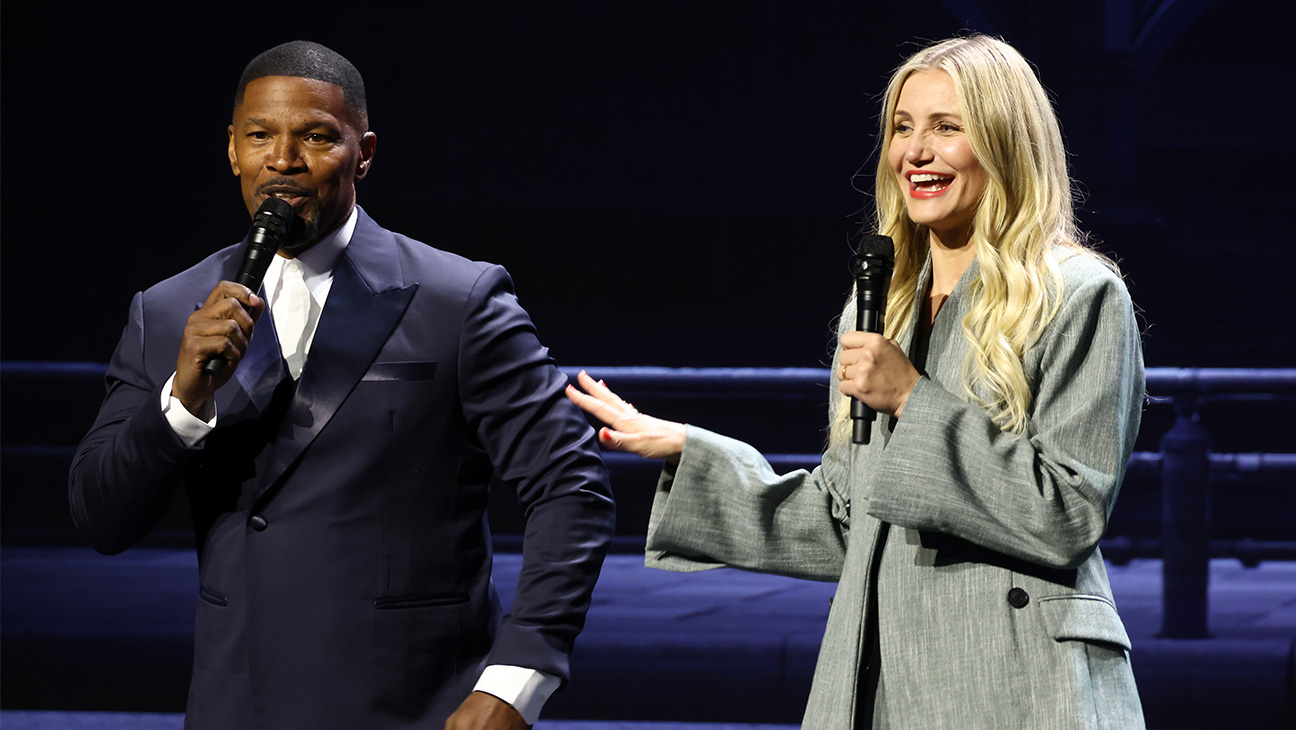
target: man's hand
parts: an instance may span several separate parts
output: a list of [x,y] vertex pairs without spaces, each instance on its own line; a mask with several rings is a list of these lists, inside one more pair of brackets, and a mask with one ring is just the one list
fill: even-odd
[[[177,398],[191,414],[199,417],[217,389],[229,379],[247,350],[253,327],[265,309],[265,302],[246,287],[230,281],[222,281],[212,290],[203,306],[189,316],[181,343],[171,395]],[[204,373],[202,369],[207,361],[218,355],[227,359],[227,365],[219,376],[214,378]]]
[[445,730],[525,730],[530,727],[516,709],[505,701],[484,692],[473,691],[448,719],[445,726]]

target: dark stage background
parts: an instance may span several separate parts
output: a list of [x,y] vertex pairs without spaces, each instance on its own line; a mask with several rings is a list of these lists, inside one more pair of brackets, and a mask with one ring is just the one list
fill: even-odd
[[380,223],[437,246],[508,266],[545,342],[562,364],[816,366],[826,359],[830,328],[848,286],[847,242],[869,200],[878,95],[890,70],[923,38],[937,40],[967,27],[1002,35],[1035,61],[1058,102],[1077,177],[1087,194],[1081,221],[1121,261],[1137,303],[1145,310],[1149,366],[1290,366],[1294,361],[1287,279],[1293,262],[1285,173],[1296,147],[1287,31],[1296,19],[1290,3],[1244,2],[740,2],[433,3],[396,11],[376,3],[336,6],[170,4],[132,11],[123,6],[6,2],[3,9],[3,360],[107,361],[133,293],[242,237],[248,222],[224,154],[233,87],[246,60],[270,45],[299,37],[318,40],[350,57],[366,76],[379,154],[359,201]]
[[[814,367],[826,364],[833,321],[849,288],[848,239],[864,219],[871,191],[878,99],[890,71],[920,44],[970,29],[1003,36],[1035,63],[1056,100],[1083,200],[1081,223],[1120,262],[1144,321],[1146,362],[1153,367],[1293,368],[1290,168],[1296,152],[1291,36],[1296,3],[1223,0],[915,0],[911,2],[724,0],[646,2],[258,4],[81,4],[6,0],[0,10],[4,134],[0,138],[0,360],[4,360],[0,543],[4,548],[3,707],[180,710],[191,658],[194,579],[191,553],[138,551],[114,560],[88,555],[67,514],[66,477],[74,446],[91,423],[103,391],[96,367],[30,368],[20,361],[108,361],[135,292],[242,238],[250,223],[225,155],[236,78],[252,55],[285,40],[315,39],[350,57],[366,77],[378,157],[358,199],[379,223],[433,245],[508,267],[543,339],[561,365]],[[1206,597],[1164,592],[1154,573],[1117,571],[1122,612],[1139,647],[1135,664],[1151,727],[1291,727],[1293,714],[1291,602],[1261,617],[1289,591],[1293,536],[1291,384],[1203,398],[1198,412],[1215,456],[1238,456],[1187,497],[1211,495],[1209,532],[1185,508],[1163,544],[1267,561],[1251,584],[1218,580],[1211,588],[1212,642],[1157,641],[1161,596],[1205,612]],[[730,645],[676,620],[678,593],[663,592],[662,631],[644,631],[644,587],[662,577],[609,570],[599,588],[611,597],[582,639],[582,678],[565,706],[599,718],[599,701],[621,706],[607,716],[685,720],[712,709],[711,687],[735,693],[734,706],[767,723],[766,704],[783,702],[788,723],[798,718],[821,627],[786,623],[785,605],[827,607],[822,598],[748,604],[746,588],[725,594],[756,617],[751,644]],[[821,443],[821,399],[723,392],[662,394],[629,396],[646,410],[743,438],[771,453],[812,461]],[[1166,499],[1159,468],[1131,469],[1103,548],[1109,560],[1161,554]],[[649,461],[612,459],[623,548],[643,538],[655,468]],[[1193,392],[1149,403],[1136,449],[1156,468],[1161,439]],[[193,543],[183,495],[146,545],[177,549]],[[494,490],[490,517],[505,557],[521,527],[508,490]],[[737,637],[725,612],[713,624]],[[790,625],[808,642],[779,639]]]

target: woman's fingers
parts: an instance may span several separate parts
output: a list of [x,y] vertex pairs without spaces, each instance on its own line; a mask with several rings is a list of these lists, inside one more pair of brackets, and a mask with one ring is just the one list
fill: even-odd
[[566,386],[565,393],[568,399],[583,410],[607,422],[602,416],[601,411],[605,410],[609,407],[602,402],[580,390],[573,385],[570,384]]
[[613,430],[607,427],[601,427],[598,432],[599,441],[606,447],[616,450],[622,450],[625,434]]
[[594,380],[586,371],[582,370],[578,374],[577,379],[582,388],[594,397],[607,404],[623,410],[634,410],[631,406],[606,386],[602,380]]
[[600,381],[595,381],[586,371],[582,371],[576,376],[580,389],[569,384],[566,390],[567,397],[578,406],[605,423],[619,428],[625,418],[637,413],[633,406],[623,400]]
[[598,429],[598,441],[606,448],[630,452],[646,457],[678,462],[687,431],[683,424],[655,418],[641,413],[611,390],[601,381],[596,381],[583,370],[577,376],[578,387],[569,384],[565,391],[569,400],[608,426]]
[[842,334],[837,375],[839,379],[838,388],[841,393],[860,400],[879,412],[899,416],[912,389],[920,376],[904,352],[896,342],[874,333],[853,332]]

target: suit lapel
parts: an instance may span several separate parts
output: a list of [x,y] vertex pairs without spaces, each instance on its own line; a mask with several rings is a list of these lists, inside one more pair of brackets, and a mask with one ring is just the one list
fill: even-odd
[[[250,403],[255,410],[253,417],[266,411],[276,387],[289,375],[281,354],[281,350],[273,324],[273,319],[266,310],[254,330],[248,351],[235,373],[234,377],[242,391],[234,393],[235,399],[230,405],[236,408],[240,400]],[[264,289],[258,294],[264,298]],[[232,413],[227,409],[220,412]]]
[[912,357],[914,339],[917,332],[921,316],[923,299],[925,297],[931,274],[931,258],[929,252],[927,258],[919,275],[914,299],[909,314],[909,325],[898,341],[899,346],[903,349],[907,356]]
[[417,283],[403,287],[398,254],[392,234],[378,226],[361,210],[355,233],[335,267],[333,281],[293,402],[281,428],[274,452],[260,479],[257,493],[259,498],[275,485],[328,423],[359,382],[402,318],[418,287]]
[[[912,360],[914,353],[913,347],[921,316],[922,304],[931,274],[930,252],[918,278],[916,294],[909,313],[908,325],[898,338],[897,343],[908,357]],[[877,431],[881,433],[882,448],[886,447],[889,443],[896,421],[893,416],[881,415],[878,421]]]
[[[268,408],[275,389],[288,375],[271,315],[267,309],[256,323],[248,349],[230,381],[216,393],[217,411],[220,415],[220,426],[225,427],[244,420],[257,418]],[[221,279],[233,281],[246,246],[242,245],[231,249],[226,261],[221,263]],[[267,297],[263,286],[257,293],[262,299]],[[203,306],[200,300],[194,309]]]

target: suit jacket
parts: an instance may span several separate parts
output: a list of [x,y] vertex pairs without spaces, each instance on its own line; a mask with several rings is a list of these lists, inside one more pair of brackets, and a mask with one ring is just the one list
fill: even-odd
[[[1026,434],[1004,434],[963,392],[960,377],[967,347],[960,330],[978,265],[971,265],[934,322],[924,376],[911,392],[900,420],[881,417],[869,445],[831,444],[819,468],[780,476],[749,446],[690,426],[680,464],[663,472],[650,523],[647,563],[656,567],[691,571],[719,564],[838,582],[803,724],[810,730],[865,727],[993,729],[1142,728],[1143,717],[1128,658],[1130,643],[1113,601],[1098,543],[1117,493],[1140,420],[1144,375],[1138,334],[1128,293],[1118,277],[1088,257],[1074,257],[1062,263],[1064,291],[1060,312],[1023,360],[1035,396]],[[875,591],[881,678],[875,706],[859,708],[870,591]],[[912,353],[912,331],[901,342]]]
[[[566,679],[573,640],[579,632],[612,530],[613,507],[605,468],[587,421],[562,395],[567,379],[554,367],[502,268],[464,259],[383,229],[361,211],[352,240],[340,258],[306,366],[296,384],[288,377],[269,315],[261,318],[243,362],[217,394],[218,426],[197,448],[184,447],[159,410],[160,389],[173,371],[185,321],[219,279],[232,279],[241,257],[240,245],[222,250],[188,270],[137,295],[107,375],[108,395],[74,460],[69,487],[74,519],[96,549],[109,554],[128,548],[156,524],[180,484],[187,490],[198,542],[199,564],[194,671],[188,703],[187,728],[437,728],[467,695],[485,663],[527,666]],[[485,512],[492,478],[515,487],[526,518],[524,562],[512,613],[503,619],[491,576],[491,548]]]

